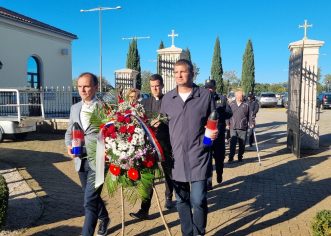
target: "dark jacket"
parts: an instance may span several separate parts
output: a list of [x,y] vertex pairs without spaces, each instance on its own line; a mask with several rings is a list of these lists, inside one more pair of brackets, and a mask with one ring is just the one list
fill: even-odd
[[250,111],[249,106],[246,102],[242,102],[238,107],[236,100],[235,100],[230,103],[230,106],[233,113],[233,115],[229,121],[229,123],[230,129],[247,130],[249,126],[249,124],[252,124],[252,118],[250,115]]
[[[172,150],[170,142],[169,128],[168,125],[163,122],[157,127],[155,131],[157,139],[162,147],[164,154],[166,159],[164,164],[165,164],[167,168],[173,165],[172,160]],[[159,100],[157,100],[152,96],[148,98],[141,101],[141,103],[145,109],[146,115],[148,119],[152,119],[156,117],[160,112],[160,111],[163,95],[162,95]]]
[[217,112],[219,117],[218,124],[218,129],[220,133],[220,134],[225,132],[226,120],[230,119],[232,116],[232,111],[227,101],[227,98],[224,96],[220,95],[216,93],[212,93],[212,97],[214,98],[215,103]]
[[174,162],[174,166],[172,170],[172,176],[173,180],[183,182],[198,181],[207,179],[211,173],[211,164],[209,152],[209,149],[204,147],[203,142],[205,127],[208,117],[215,108],[215,103],[214,103],[210,93],[207,89],[201,88],[194,84],[191,93],[185,102],[181,98],[178,93],[177,88],[167,93],[162,100],[161,108],[161,112],[169,118],[169,125],[170,139],[173,151]]
[[253,100],[249,101],[248,100],[248,104],[249,106],[251,119],[253,124],[255,125],[255,120],[257,112],[258,114],[259,109],[259,105],[257,101]]

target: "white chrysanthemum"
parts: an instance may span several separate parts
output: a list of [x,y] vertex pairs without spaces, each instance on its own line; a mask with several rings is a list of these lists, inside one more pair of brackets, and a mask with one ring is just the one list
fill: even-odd
[[133,139],[133,140],[137,141],[139,139],[139,135],[135,133],[135,135],[134,133],[132,137]]
[[132,139],[131,144],[135,146],[137,145],[137,137],[136,139]]
[[130,144],[129,149],[127,153],[129,157],[130,156],[134,153],[135,149],[133,145],[131,145]]
[[121,152],[119,150],[115,149],[112,150],[113,152],[116,156],[120,156],[121,154]]
[[120,155],[120,157],[118,158],[122,159],[123,157],[123,159],[127,157],[127,153],[125,152],[121,152]]

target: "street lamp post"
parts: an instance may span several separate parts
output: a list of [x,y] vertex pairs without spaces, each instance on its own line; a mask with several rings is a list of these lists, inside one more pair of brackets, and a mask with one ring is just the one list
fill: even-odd
[[99,44],[100,50],[100,74],[99,91],[102,92],[102,11],[107,10],[117,10],[121,9],[121,6],[116,6],[118,7],[100,7],[89,9],[84,10],[80,10],[80,12],[86,12],[99,11],[99,34],[100,46]]

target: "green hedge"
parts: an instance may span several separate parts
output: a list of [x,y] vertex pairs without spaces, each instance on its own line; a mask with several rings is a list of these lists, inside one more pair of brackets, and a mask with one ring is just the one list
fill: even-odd
[[3,176],[1,174],[0,177],[0,231],[5,224],[6,217],[8,204],[9,191],[7,185],[7,184]]
[[314,218],[312,224],[313,235],[316,236],[331,236],[331,211],[329,210],[323,210],[319,212],[318,212]]

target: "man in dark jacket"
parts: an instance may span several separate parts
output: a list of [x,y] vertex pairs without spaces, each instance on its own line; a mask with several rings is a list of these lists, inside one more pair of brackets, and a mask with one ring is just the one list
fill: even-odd
[[[155,74],[150,77],[150,87],[152,96],[148,98],[141,101],[141,103],[144,107],[147,116],[151,121],[151,125],[155,128],[156,132],[156,136],[163,149],[166,160],[162,164],[163,169],[165,177],[165,185],[166,189],[165,194],[165,206],[167,209],[171,209],[173,205],[172,203],[173,189],[173,184],[171,178],[171,164],[172,154],[170,142],[169,131],[168,125],[164,123],[153,120],[159,113],[163,96],[162,91],[164,85],[162,76]],[[148,215],[151,204],[151,200],[153,195],[153,191],[151,191],[150,197],[148,200],[142,201],[141,205],[141,209],[136,213],[130,213],[131,217],[142,220],[148,219]]]
[[[224,179],[222,177],[223,173],[225,154],[225,136],[226,120],[232,118],[232,111],[229,105],[228,105],[226,97],[216,93],[216,81],[212,79],[205,81],[205,88],[209,89],[215,102],[217,112],[219,117],[218,124],[218,129],[219,133],[218,137],[214,140],[211,151],[212,151],[212,155],[215,161],[215,166],[217,177],[217,183],[221,183]],[[208,188],[211,189],[212,187],[212,178],[208,178]]]
[[248,127],[254,128],[254,124],[252,122],[250,114],[250,110],[248,104],[244,101],[243,92],[238,90],[235,94],[236,98],[230,105],[233,115],[229,121],[228,119],[228,124],[230,128],[230,138],[231,136],[230,147],[229,162],[232,162],[234,158],[237,140],[239,144],[238,157],[238,162],[242,161],[245,150],[245,146],[247,131]]
[[[255,98],[254,94],[251,92],[250,91],[247,97],[247,101],[249,106],[251,119],[254,126],[254,128],[256,124],[255,120],[257,112],[258,114],[259,109],[259,105]],[[254,139],[253,128],[250,128],[248,134],[248,138],[249,146],[252,147],[253,142],[254,144]]]
[[[167,116],[169,121],[169,127],[170,139],[173,152],[174,162],[172,174],[177,203],[177,208],[179,215],[181,227],[181,232],[183,236],[196,235],[205,235],[205,231],[207,220],[208,207],[207,202],[207,179],[211,174],[211,164],[209,148],[204,146],[203,141],[206,123],[211,112],[215,109],[215,105],[209,91],[204,88],[201,88],[193,83],[194,72],[192,63],[184,59],[180,59],[175,63],[174,70],[174,75],[177,87],[166,94],[162,100],[161,109],[161,113]],[[211,130],[210,135],[211,140],[215,140],[218,134],[218,130]]]

